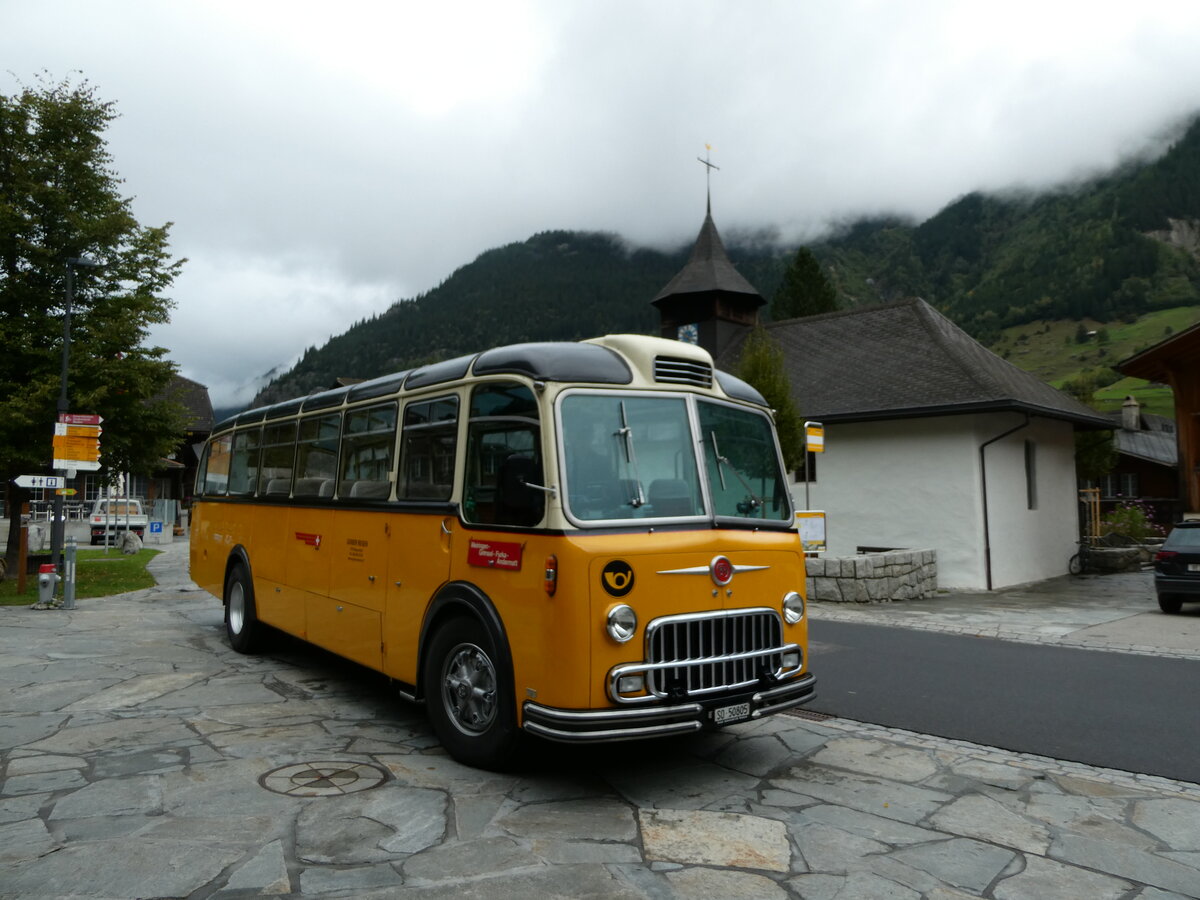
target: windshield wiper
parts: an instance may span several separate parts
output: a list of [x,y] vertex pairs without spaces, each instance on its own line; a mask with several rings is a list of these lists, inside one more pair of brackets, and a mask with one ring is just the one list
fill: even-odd
[[725,457],[721,455],[715,431],[709,431],[717,464],[717,470],[722,490],[726,490],[727,486],[725,481],[723,465],[728,465],[750,496],[750,507],[744,512],[751,512],[765,505],[765,500],[756,495],[750,483],[743,475],[739,468],[735,466]]
[[636,493],[629,501],[631,506],[636,509],[646,504],[646,500],[642,490],[640,475],[637,463],[632,431],[628,423],[625,402],[620,401],[621,427],[614,435],[623,439],[626,460],[626,464],[631,466],[633,470]]

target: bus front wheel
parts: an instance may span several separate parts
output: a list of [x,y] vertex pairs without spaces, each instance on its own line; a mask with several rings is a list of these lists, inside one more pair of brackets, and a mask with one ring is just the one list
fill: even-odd
[[461,617],[448,620],[433,635],[425,663],[424,680],[429,716],[435,733],[451,755],[465,764],[487,768],[501,768],[511,758],[519,736],[516,726],[512,700],[511,677],[499,663],[495,642],[487,629],[477,620]]
[[235,651],[245,654],[254,653],[261,645],[264,626],[257,620],[253,583],[245,567],[239,564],[232,569],[227,579],[225,593],[225,625],[230,644]]

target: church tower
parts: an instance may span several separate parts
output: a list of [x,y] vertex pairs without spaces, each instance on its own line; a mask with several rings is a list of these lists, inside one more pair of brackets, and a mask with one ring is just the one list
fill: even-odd
[[[735,337],[757,324],[759,308],[767,302],[735,268],[728,256],[712,218],[709,193],[705,219],[687,263],[651,302],[659,309],[661,319],[660,334],[664,337],[697,344],[717,357]],[[710,170],[716,167],[701,159]]]

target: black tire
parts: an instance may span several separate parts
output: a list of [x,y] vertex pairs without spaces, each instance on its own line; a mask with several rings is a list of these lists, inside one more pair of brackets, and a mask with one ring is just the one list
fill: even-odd
[[492,769],[502,769],[513,757],[520,735],[516,726],[511,673],[500,659],[494,637],[477,619],[457,617],[444,622],[432,636],[424,665],[424,688],[430,721],[441,743],[454,758],[467,765]]
[[249,654],[257,652],[263,644],[265,626],[257,619],[252,580],[244,565],[238,563],[230,572],[226,582],[224,595],[226,632],[231,646],[238,653]]
[[1180,612],[1182,607],[1182,602],[1177,595],[1169,594],[1159,594],[1157,599],[1160,609],[1163,613],[1174,614]]
[[1081,554],[1077,553],[1070,558],[1068,567],[1070,575],[1077,576],[1082,575],[1083,567]]

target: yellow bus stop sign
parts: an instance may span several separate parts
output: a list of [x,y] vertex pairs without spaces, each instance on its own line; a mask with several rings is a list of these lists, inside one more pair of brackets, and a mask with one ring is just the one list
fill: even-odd
[[819,453],[824,452],[824,429],[822,424],[817,422],[805,422],[806,451],[810,452]]

